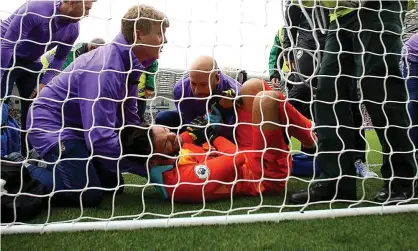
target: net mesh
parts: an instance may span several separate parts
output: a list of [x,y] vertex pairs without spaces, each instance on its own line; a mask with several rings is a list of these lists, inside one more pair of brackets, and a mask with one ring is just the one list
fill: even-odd
[[[75,156],[65,160],[75,167],[81,163],[93,165],[96,173],[100,173],[99,166],[114,165],[117,171],[124,173],[116,178],[116,187],[108,188],[82,186],[77,188],[80,205],[69,207],[54,207],[53,197],[70,191],[66,189],[57,191],[59,181],[54,181],[52,190],[42,195],[27,194],[23,185],[13,192],[7,191],[7,186],[2,184],[2,208],[5,198],[12,198],[12,210],[17,215],[18,199],[26,197],[43,198],[42,212],[29,221],[19,221],[16,215],[9,223],[2,223],[3,230],[23,225],[45,227],[62,223],[96,222],[107,222],[119,220],[139,221],[180,218],[186,221],[192,217],[243,215],[270,213],[283,213],[291,211],[363,207],[369,205],[387,205],[372,201],[384,180],[393,180],[394,175],[384,178],[380,172],[383,156],[389,156],[389,170],[396,168],[390,161],[397,152],[390,148],[391,139],[387,135],[390,126],[388,115],[383,112],[387,124],[381,127],[385,130],[383,137],[389,142],[389,148],[383,150],[365,105],[366,101],[380,106],[382,110],[393,102],[386,99],[389,89],[381,101],[365,100],[363,91],[359,88],[354,101],[338,97],[330,103],[335,116],[338,104],[348,101],[360,108],[361,123],[358,127],[367,130],[362,138],[366,141],[364,149],[343,149],[338,152],[337,180],[346,177],[355,177],[357,184],[357,200],[337,200],[336,195],[325,203],[308,202],[301,206],[287,203],[291,194],[312,184],[320,169],[314,169],[319,150],[303,156],[312,156],[313,160],[307,162],[309,174],[304,176],[294,175],[290,169],[288,175],[277,177],[268,176],[271,167],[264,166],[275,161],[281,165],[289,165],[291,158],[279,159],[280,153],[301,154],[301,143],[292,137],[292,128],[303,131],[304,125],[292,123],[291,110],[283,109],[284,120],[273,121],[268,119],[270,115],[266,110],[281,109],[294,101],[308,104],[308,112],[312,113],[316,88],[308,88],[310,98],[303,100],[291,95],[292,88],[303,85],[311,86],[312,80],[319,74],[321,57],[316,56],[324,52],[324,48],[304,49],[305,53],[315,57],[311,62],[315,71],[311,75],[304,75],[298,67],[288,74],[277,68],[282,80],[278,86],[273,86],[269,81],[267,61],[274,35],[280,25],[287,24],[287,32],[296,27],[299,32],[297,37],[290,36],[291,46],[278,55],[276,65],[288,56],[288,52],[294,53],[296,63],[302,58],[298,54],[301,31],[317,30],[314,34],[329,31],[330,27],[323,26],[316,15],[311,15],[307,26],[298,28],[282,18],[286,13],[286,6],[280,1],[229,1],[153,1],[149,3],[165,13],[170,21],[170,27],[167,32],[168,42],[161,57],[159,69],[153,73],[144,68],[140,70],[154,77],[155,91],[148,99],[141,96],[129,97],[127,93],[120,99],[97,97],[90,99],[67,96],[61,103],[66,104],[83,100],[92,102],[93,106],[102,102],[123,104],[136,103],[138,99],[146,103],[144,119],[152,126],[147,128],[149,134],[156,126],[155,119],[159,114],[176,108],[175,102],[181,103],[198,98],[189,97],[183,89],[179,100],[175,100],[173,93],[174,84],[179,82],[187,85],[188,69],[196,55],[207,54],[213,56],[221,66],[234,65],[220,70],[238,80],[242,69],[248,72],[248,79],[255,78],[269,82],[270,87],[283,93],[286,98],[264,93],[264,100],[275,100],[269,109],[263,106],[263,98],[256,99],[261,116],[260,125],[266,126],[274,124],[281,128],[285,138],[289,138],[289,150],[271,146],[278,143],[270,140],[278,135],[265,136],[262,130],[261,139],[265,149],[237,149],[224,153],[218,149],[211,149],[207,152],[179,152],[191,158],[203,158],[203,162],[195,164],[191,170],[191,180],[179,178],[176,184],[159,184],[151,178],[152,157],[159,154],[146,155],[148,168],[140,175],[124,172],[122,155],[108,156],[91,152],[86,156]],[[18,86],[21,79],[15,78],[15,87],[9,91],[10,85],[3,85],[4,78],[10,83],[12,76],[6,72],[20,70],[36,73],[38,87],[46,69],[31,69],[21,62],[17,53],[20,43],[29,42],[46,46],[44,53],[56,45],[53,32],[47,41],[29,41],[22,37],[23,21],[15,27],[21,32],[15,41],[4,39],[3,29],[9,24],[7,18],[18,7],[17,3],[0,7],[2,14],[2,47],[11,46],[14,53],[9,66],[2,67],[2,90],[6,89],[9,94],[2,98],[2,103],[7,101],[8,111],[4,110],[24,128],[25,119],[20,118],[21,107],[34,99],[23,96],[24,87]],[[8,130],[20,133],[42,131],[47,136],[58,132],[58,160],[54,162],[41,159],[32,150],[21,158],[10,159],[10,152],[2,156],[2,166],[18,166],[20,179],[24,179],[24,172],[30,164],[47,170],[49,164],[53,180],[65,179],[56,170],[63,161],[61,156],[69,146],[61,138],[65,130],[86,131],[87,142],[92,141],[94,130],[117,131],[126,128],[128,108],[121,108],[123,120],[112,127],[94,126],[79,128],[67,125],[54,130],[33,127],[33,110],[31,127],[26,130],[2,122],[2,154],[10,142],[3,141],[3,134]],[[81,21],[80,40],[104,37],[109,45],[119,27],[121,17],[131,5],[140,3],[136,0],[119,2],[110,0],[94,3],[89,18]],[[341,163],[344,154],[351,151],[365,153],[365,165],[371,171],[377,173],[379,177],[365,177],[342,174]],[[409,11],[406,16],[401,34],[393,33],[405,40],[417,32],[416,11]],[[70,73],[79,75],[75,80],[83,78],[83,74],[92,74],[105,83],[105,78],[99,76],[126,72],[86,67]],[[231,156],[233,168],[210,169],[208,162],[217,154],[219,159]],[[260,176],[245,174],[250,155],[259,152]],[[384,74],[378,76],[364,75],[367,66],[363,58],[363,74],[356,78],[359,86],[362,80],[371,77],[388,79],[392,77],[391,65],[385,61]],[[105,192],[103,198],[94,208],[81,199],[91,191]],[[388,12],[397,14],[403,21],[403,12],[366,7],[360,7],[380,14],[376,21],[386,25],[383,15]],[[194,202],[186,204],[177,203],[174,198],[162,199],[161,186],[178,196],[185,196],[181,202]],[[247,124],[236,121],[228,126],[234,132],[231,142],[236,145],[242,144],[236,134],[239,126]],[[267,195],[262,192],[268,181],[274,186],[283,184],[282,191]],[[337,33],[343,31],[360,34],[370,31],[360,26],[355,32],[337,22]],[[181,125],[172,128],[177,134],[192,121],[181,119]],[[61,122],[74,115],[61,107]],[[49,18],[23,9],[17,16],[38,15],[45,19]],[[367,49],[363,43],[363,53],[340,50],[336,53],[367,54]],[[190,177],[181,172],[182,167],[178,164],[173,175]],[[337,122],[337,126],[329,127],[337,131],[348,127]],[[244,152],[246,164],[236,164]],[[239,110],[233,106],[233,115],[239,118]],[[354,76],[339,72],[337,78]],[[414,100],[396,101],[404,106]],[[310,9],[302,8],[302,19]],[[416,153],[416,147],[402,153]],[[22,134],[30,150],[27,134]],[[268,163],[260,160],[268,158],[276,158]],[[318,45],[318,39],[315,35],[311,42]],[[93,113],[92,118],[94,124],[98,113]],[[211,105],[209,98],[199,98]],[[380,34],[383,42],[383,30],[375,30]],[[415,203],[414,198],[401,201]],[[415,125],[409,124],[405,128],[411,130]],[[226,190],[228,196],[218,197]],[[220,92],[214,97],[225,98]],[[230,98],[237,104],[239,98]],[[86,166],[84,176],[90,172]],[[409,180],[417,179],[416,173]],[[194,182],[197,176],[201,183]],[[50,20],[49,30],[54,24]],[[186,107],[185,113],[189,112],[190,107]],[[222,177],[218,181],[212,177]],[[295,169],[295,156],[292,163]],[[154,143],[152,150],[157,150]],[[312,120],[317,123],[315,115]],[[299,8],[295,0],[293,4]]]

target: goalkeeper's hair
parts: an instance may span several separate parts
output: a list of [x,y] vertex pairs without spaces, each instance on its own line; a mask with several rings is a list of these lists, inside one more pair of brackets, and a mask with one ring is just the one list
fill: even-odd
[[135,41],[134,30],[140,30],[147,34],[151,31],[152,25],[159,21],[163,26],[169,27],[169,22],[165,14],[151,6],[145,5],[144,3],[140,5],[136,5],[131,7],[124,16],[121,22],[121,32],[126,40],[129,44],[133,44]]
[[146,123],[142,123],[138,126],[140,127],[136,126],[128,125],[123,128],[120,133],[122,152],[123,155],[131,154],[138,155],[142,156],[128,157],[133,159],[141,164],[145,164],[149,156],[153,153],[154,143],[154,136],[151,129],[150,125]]

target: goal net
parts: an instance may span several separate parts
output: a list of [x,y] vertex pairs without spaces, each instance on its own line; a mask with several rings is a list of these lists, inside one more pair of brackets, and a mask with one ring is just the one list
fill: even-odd
[[[376,43],[383,44],[388,33],[405,41],[417,31],[416,10],[400,11],[398,6],[412,6],[410,1],[401,1],[395,9],[388,1],[321,1],[297,1],[245,0],[175,0],[124,1],[102,0],[93,3],[89,16],[80,21],[80,33],[74,45],[102,38],[107,44],[94,50],[105,51],[120,31],[122,17],[132,5],[148,4],[163,12],[171,24],[165,33],[168,41],[158,59],[158,70],[140,69],[144,76],[152,76],[154,88],[150,96],[143,95],[115,100],[110,97],[85,98],[74,96],[69,90],[61,104],[61,123],[58,130],[26,128],[21,109],[35,98],[23,96],[24,89],[19,82],[28,74],[35,74],[38,88],[47,68],[35,70],[22,63],[26,54],[19,52],[20,45],[31,43],[47,47],[57,41],[50,39],[30,40],[23,21],[14,25],[21,32],[13,42],[7,39],[10,15],[30,1],[17,0],[3,2],[0,8],[1,22],[1,47],[12,44],[10,65],[2,66],[2,107],[1,170],[2,234],[65,231],[102,230],[240,223],[325,218],[418,211],[416,189],[395,203],[375,201],[376,194],[386,181],[389,191],[395,189],[392,181],[398,179],[400,158],[409,159],[402,164],[414,165],[415,173],[403,179],[412,183],[417,181],[416,166],[416,146],[410,133],[416,127],[407,107],[415,102],[405,90],[405,100],[390,99],[389,83],[394,79],[405,81],[417,77],[407,71],[402,75],[394,68],[393,55],[404,61],[407,55],[401,50],[395,53],[384,47],[381,54],[370,51],[371,41],[355,45],[347,43],[348,38],[355,40],[366,34],[379,38]],[[123,145],[122,128],[143,128],[138,124],[132,127],[127,120],[108,128],[92,125],[87,128],[72,126],[68,120],[83,111],[68,112],[63,106],[84,99],[90,101],[94,106],[105,100],[125,105],[131,100],[141,100],[145,108],[142,118],[149,123],[148,136],[152,153],[148,155],[134,154],[111,156],[90,152],[84,157],[62,157],[69,146],[59,136],[55,146],[59,155],[55,162],[46,161],[44,153],[34,151],[27,133],[42,131],[44,136],[62,134],[66,130],[86,132],[85,144],[90,144],[94,130],[112,130],[118,134],[118,144]],[[355,179],[356,190],[354,199],[340,198],[334,190],[332,196],[321,201],[308,201],[298,204],[288,202],[292,195],[304,189],[313,188],[318,177],[338,183],[348,178]],[[58,189],[60,181],[67,182],[58,169],[64,161],[68,167],[80,168],[79,163],[86,163],[82,172],[92,182],[90,169],[111,171],[117,181],[112,187],[91,186],[87,184],[71,189]],[[194,97],[195,89],[187,94],[187,85],[192,85],[190,73],[206,71],[193,68],[195,59],[205,54],[217,60],[210,71],[220,77],[212,91],[212,97]],[[189,129],[192,140],[203,126],[205,140],[210,142],[209,147],[196,142],[183,143],[174,156],[158,152],[157,138],[167,134],[169,128],[176,136]],[[221,81],[255,79],[265,81],[273,91],[259,96],[255,93],[241,98],[239,90],[231,96],[225,96]],[[328,152],[329,161],[337,160],[335,169],[327,169],[318,160],[326,140],[324,136],[331,128],[341,145],[341,150]],[[264,148],[259,149],[239,147],[248,139],[237,136],[242,130],[246,136],[268,124],[284,135],[259,133]],[[176,109],[183,113],[178,126],[165,125],[164,130],[150,137],[158,126],[155,118]],[[35,194],[33,186],[40,186],[30,169],[34,166],[51,173],[53,188]],[[68,74],[61,68],[54,80],[62,74],[70,75],[68,86],[84,78],[83,74],[109,74],[109,68],[98,71],[86,65]],[[217,141],[210,141],[215,129],[219,135],[224,128],[229,130],[234,150],[228,151],[213,147]],[[273,110],[281,107],[294,107],[312,122],[312,127],[296,123],[290,110],[284,109],[277,120],[270,119]],[[262,121],[240,122],[240,110],[251,96],[253,113],[258,111]],[[123,159],[142,156],[147,159],[140,174],[123,168]],[[358,24],[358,18],[364,18],[364,12],[377,13],[375,21],[382,24],[379,30],[370,30],[370,26]],[[67,192],[78,193],[78,203],[70,206],[57,205],[54,199]],[[331,39],[338,48],[330,53],[336,56],[337,72],[325,71],[320,67],[332,68],[325,54]],[[373,96],[363,84],[374,80],[384,81],[383,96]],[[220,108],[222,120],[214,120],[213,97],[223,101],[232,101],[233,106]],[[292,130],[307,132],[315,143],[307,150],[295,136]],[[83,198],[90,191],[101,191],[104,197],[92,207]],[[397,16],[402,26],[399,31],[386,28],[386,15]],[[396,105],[408,116],[400,118],[409,121],[406,125],[392,119],[396,117],[387,107]],[[350,148],[344,131],[351,129],[363,146]],[[393,149],[394,135],[406,135],[405,139],[410,147]],[[329,22],[330,14],[334,14],[339,5],[338,15],[346,15],[353,20],[351,27],[340,18]],[[54,20],[57,13],[50,17],[28,11],[16,14],[21,20],[37,14],[42,19]],[[190,115],[205,116],[209,123],[196,125],[186,119]],[[347,153],[363,155],[362,165],[358,167],[352,156],[347,165]],[[295,7],[301,21],[296,25],[290,17],[289,6]],[[206,112],[196,115],[193,100],[206,106]],[[154,164],[163,157],[177,160],[169,165]],[[93,50],[77,59],[73,48],[74,66],[92,54]],[[174,83],[183,85],[179,100],[175,96]],[[289,46],[285,48],[279,31],[283,26]],[[11,145],[18,144],[16,136],[22,136],[25,142],[20,150]],[[344,78],[352,80],[350,85],[342,86],[339,81]],[[350,117],[355,122],[348,125],[338,120]],[[318,101],[329,110],[314,109]],[[348,99],[342,88],[354,90]],[[383,74],[370,71],[368,67],[382,69]],[[321,177],[324,170],[338,175]],[[327,124],[327,118],[337,118],[334,125]],[[273,100],[269,109],[262,100]],[[103,114],[93,113],[93,121],[97,120]],[[321,77],[335,88],[325,87]],[[12,71],[16,74],[13,85],[5,84],[12,81]],[[384,160],[386,165],[385,174],[380,173]],[[291,67],[290,71],[284,71],[283,62]],[[378,136],[387,143],[383,149]],[[372,119],[384,123],[373,126]],[[327,4],[331,2],[340,2],[337,7]],[[345,58],[350,56],[354,59],[348,64]],[[357,120],[351,112],[358,109]],[[6,212],[12,217],[5,223]],[[116,162],[116,169],[106,167]],[[393,134],[393,128],[404,133]],[[227,125],[227,116],[234,119]],[[169,177],[175,179],[176,183],[168,182]],[[41,91],[39,99],[48,91]],[[280,146],[278,139],[287,144]],[[35,111],[31,115],[32,127]],[[215,170],[209,162],[217,164]]]

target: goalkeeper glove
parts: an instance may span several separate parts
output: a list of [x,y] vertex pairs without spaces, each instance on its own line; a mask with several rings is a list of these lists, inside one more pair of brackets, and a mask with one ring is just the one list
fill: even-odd
[[145,89],[145,96],[146,98],[150,98],[152,95],[153,91],[148,89]]
[[223,91],[222,92],[222,96],[228,97],[230,98],[234,98],[236,97],[236,93],[234,89],[230,88],[232,89],[230,89]]
[[202,144],[206,142],[206,134],[209,141],[212,145],[214,143],[213,142],[218,135],[216,131],[212,126],[206,127],[207,123],[208,123],[207,120],[200,116],[196,118],[191,122],[191,126],[187,127],[187,132],[188,130],[189,134],[193,139],[196,144]]

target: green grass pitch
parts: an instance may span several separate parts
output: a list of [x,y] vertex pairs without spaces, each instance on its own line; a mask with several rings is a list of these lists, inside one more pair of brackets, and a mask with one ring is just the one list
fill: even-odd
[[[65,233],[12,235],[1,236],[1,250],[373,250],[417,250],[416,231],[418,220],[418,213],[407,213],[381,216],[363,216],[321,220],[291,221],[272,223],[239,224],[216,226],[188,227],[161,229],[146,229],[131,231],[105,231]],[[174,214],[178,217],[189,217],[205,209],[199,216],[222,215],[231,210],[233,214],[244,214],[254,207],[258,208],[254,213],[278,212],[283,205],[284,193],[274,196],[247,198],[237,198],[197,205],[176,204],[172,206],[170,202],[161,200],[152,186],[145,187],[126,186],[124,194],[116,197],[113,204],[113,197],[109,195],[99,208],[80,210],[80,208],[53,208],[49,215],[47,210],[31,223],[41,223],[59,221],[71,221],[83,217],[81,221],[87,221],[93,218],[117,218],[127,216],[132,219],[140,215],[147,219],[156,217],[149,214]],[[383,182],[374,179],[358,181],[358,198],[371,201]],[[367,136],[369,153],[367,157],[370,164],[379,164],[382,160],[380,145],[374,131],[368,131]],[[297,191],[305,186],[309,180],[303,181],[292,179],[286,188],[290,192]],[[348,207],[346,203],[334,203],[310,206],[305,210]],[[130,175],[125,175],[125,184],[144,184],[146,180]],[[281,211],[294,211],[301,208],[286,206]],[[299,149],[298,141],[292,141],[292,149]],[[373,205],[365,201],[360,206]],[[374,170],[378,171],[380,167],[375,165]],[[140,199],[143,192],[144,200]]]

